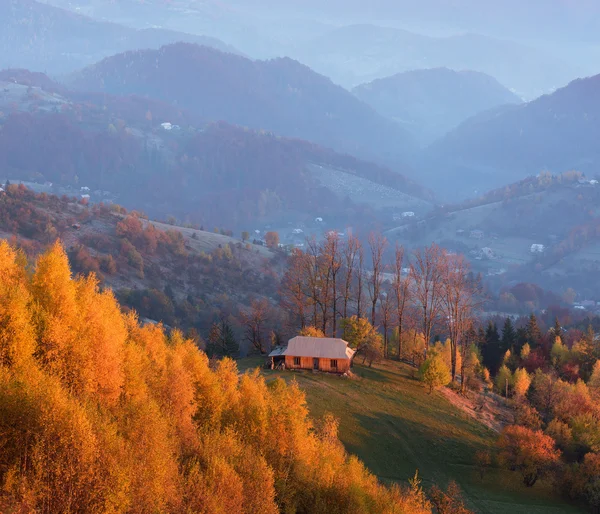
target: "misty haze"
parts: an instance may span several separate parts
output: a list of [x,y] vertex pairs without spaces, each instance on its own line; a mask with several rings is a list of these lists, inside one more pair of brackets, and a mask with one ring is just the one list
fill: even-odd
[[0,513],[53,513],[357,514],[582,513],[600,510],[600,2],[589,0],[421,0],[0,0]]

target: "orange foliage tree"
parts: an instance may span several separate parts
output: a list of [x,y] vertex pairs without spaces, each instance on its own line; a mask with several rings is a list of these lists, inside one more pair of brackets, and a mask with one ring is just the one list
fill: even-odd
[[528,487],[532,487],[540,477],[544,476],[560,460],[560,451],[556,449],[554,439],[540,431],[536,431],[522,426],[512,425],[504,429],[497,442],[499,450],[499,459],[502,464],[509,469],[521,472],[524,484]]

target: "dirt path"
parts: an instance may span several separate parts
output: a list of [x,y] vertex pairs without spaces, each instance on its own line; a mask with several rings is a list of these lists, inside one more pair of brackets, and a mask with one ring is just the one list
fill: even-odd
[[505,425],[511,423],[512,417],[511,411],[503,399],[494,393],[481,393],[469,392],[467,396],[463,396],[448,388],[442,388],[440,392],[447,398],[449,402],[486,426],[496,432],[499,433]]

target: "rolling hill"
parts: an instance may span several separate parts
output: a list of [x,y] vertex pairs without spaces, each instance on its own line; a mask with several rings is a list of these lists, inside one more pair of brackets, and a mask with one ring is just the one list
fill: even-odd
[[157,48],[165,44],[181,41],[213,46],[227,52],[238,51],[215,38],[187,34],[163,29],[145,29],[137,30],[120,25],[97,20],[66,10],[32,0],[3,0],[0,4],[0,68],[24,68],[56,74],[67,73],[96,62],[104,57],[128,50],[143,48]]
[[173,44],[160,49],[126,53],[111,57],[76,74],[69,83],[76,89],[117,94],[139,94],[169,102],[209,120],[221,120],[256,129],[270,131],[283,136],[305,139],[351,154],[381,159],[404,156],[412,149],[412,141],[407,132],[326,78],[294,60],[286,58],[263,61],[254,61],[210,48],[187,44]]
[[503,107],[483,113],[468,120],[424,151],[423,158],[423,179],[429,184],[437,184],[439,192],[445,191],[446,197],[456,196],[464,198],[472,195],[474,190],[481,192],[546,170],[556,172],[573,169],[592,175],[597,174],[600,153],[597,143],[600,136],[600,75],[574,81],[560,90],[523,105]]
[[456,71],[444,68],[410,71],[406,72],[358,86],[353,91],[356,96],[373,107],[383,115],[390,117],[397,121],[417,135],[420,141],[426,144],[442,136],[470,117],[483,111],[506,104],[519,104],[521,100],[492,77],[483,73],[468,71]]

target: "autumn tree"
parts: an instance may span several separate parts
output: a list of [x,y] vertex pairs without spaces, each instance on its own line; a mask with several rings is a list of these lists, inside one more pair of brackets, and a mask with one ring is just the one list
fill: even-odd
[[461,490],[457,483],[451,480],[445,492],[437,486],[433,486],[430,491],[430,495],[431,501],[439,514],[471,514],[471,512],[465,505],[465,501]]
[[448,367],[439,353],[435,352],[431,352],[419,369],[419,375],[422,382],[429,386],[429,393],[431,394],[434,388],[445,386],[451,381],[451,375]]
[[530,376],[526,370],[522,368],[518,368],[514,373],[512,380],[514,393],[517,398],[523,398],[526,394],[531,384],[532,380]]
[[354,316],[342,320],[342,328],[344,332],[346,340],[352,348],[356,349],[356,355],[363,355],[363,361],[368,361],[370,366],[374,362],[378,361],[383,355],[381,336],[369,321],[364,318],[360,318]]
[[273,249],[279,248],[278,247],[280,240],[278,232],[270,231],[265,234],[265,242],[268,248]]
[[513,377],[512,373],[509,368],[505,365],[503,365],[498,372],[495,378],[495,387],[497,392],[507,397],[513,386]]
[[299,332],[299,336],[308,337],[324,338],[326,337],[322,330],[316,327],[312,326],[305,326],[307,327],[303,327],[301,331]]
[[523,483],[528,487],[532,487],[538,479],[544,476],[558,463],[560,456],[560,451],[556,449],[554,440],[540,431],[535,431],[525,427],[512,425],[505,428],[497,441],[500,461],[506,468],[520,472],[523,478]]

